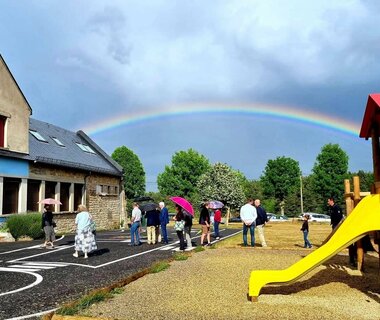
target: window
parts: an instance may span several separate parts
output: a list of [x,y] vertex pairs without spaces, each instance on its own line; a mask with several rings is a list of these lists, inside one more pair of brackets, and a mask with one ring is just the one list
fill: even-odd
[[47,140],[38,132],[33,130],[29,130],[30,133],[38,140],[42,142],[47,142]]
[[60,146],[65,147],[65,146],[59,139],[55,137],[51,137],[54,142]]
[[112,195],[118,195],[118,186],[102,185],[97,185],[96,188],[96,194],[103,196]]
[[0,115],[0,147],[3,148],[5,147],[5,131],[6,117]]
[[94,154],[96,154],[94,150],[88,146],[81,143],[76,142],[77,145],[82,151]]

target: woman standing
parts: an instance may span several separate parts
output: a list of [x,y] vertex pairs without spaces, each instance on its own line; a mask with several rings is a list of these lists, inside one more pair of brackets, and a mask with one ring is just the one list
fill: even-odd
[[202,205],[202,208],[200,213],[199,224],[201,225],[202,229],[201,241],[201,245],[203,245],[203,243],[206,236],[207,238],[207,245],[209,246],[211,245],[210,232],[210,216],[208,208],[209,208],[209,204],[210,203],[206,202]]
[[79,257],[78,252],[81,251],[84,253],[84,258],[88,259],[88,253],[92,251],[98,249],[95,241],[95,237],[91,229],[92,218],[90,214],[87,210],[86,206],[82,205],[78,205],[78,210],[79,212],[76,217],[75,222],[77,230],[76,229],[75,244],[75,253],[72,255],[75,257]]
[[42,215],[42,229],[44,230],[45,236],[45,241],[43,247],[48,248],[54,248],[53,242],[55,241],[55,236],[53,218],[53,214],[50,205],[45,205],[44,207],[44,211]]
[[175,220],[175,225],[174,227],[175,229],[180,242],[180,250],[183,251],[185,250],[184,238],[184,234],[183,234],[185,222],[184,217],[185,219],[184,214],[181,207],[180,206],[176,204],[175,206],[176,214],[173,219]]

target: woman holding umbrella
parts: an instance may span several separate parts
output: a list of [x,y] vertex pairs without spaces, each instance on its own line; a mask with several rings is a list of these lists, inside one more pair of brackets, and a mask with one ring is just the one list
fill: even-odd
[[201,245],[203,245],[203,240],[204,242],[205,237],[207,237],[207,245],[209,246],[211,245],[210,232],[210,220],[209,207],[209,203],[207,202],[205,202],[202,206],[201,212],[200,213],[199,224],[201,224],[202,230],[201,241]]
[[180,250],[184,251],[185,249],[184,238],[184,234],[183,234],[185,222],[185,217],[181,207],[177,204],[175,206],[176,214],[173,219],[175,220],[175,225],[174,227],[175,229],[180,242]]
[[43,246],[42,244],[42,247],[49,248],[54,248],[53,242],[55,241],[54,223],[53,218],[53,214],[51,209],[51,205],[47,204],[45,204],[44,209],[44,211],[42,215],[42,229],[44,230],[45,236],[45,241]]

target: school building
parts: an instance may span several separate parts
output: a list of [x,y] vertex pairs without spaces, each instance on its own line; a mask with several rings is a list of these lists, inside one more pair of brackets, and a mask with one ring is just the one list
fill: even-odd
[[53,198],[60,201],[62,205],[54,205],[55,217],[59,231],[74,231],[75,210],[79,204],[85,204],[95,219],[98,228],[107,229],[118,227],[121,219],[125,219],[125,199],[122,180],[123,174],[122,168],[88,136],[82,131],[73,132],[51,124],[31,118],[32,109],[9,69],[2,56],[0,54],[0,219],[10,214],[42,211],[42,204],[37,203],[46,198]]

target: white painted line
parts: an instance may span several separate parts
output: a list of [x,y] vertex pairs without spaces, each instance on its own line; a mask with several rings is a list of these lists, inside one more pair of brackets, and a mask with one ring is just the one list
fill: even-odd
[[52,266],[48,266],[34,265],[28,264],[26,265],[13,265],[9,267],[13,268],[17,268],[28,269],[38,268],[38,270],[41,269],[53,269],[57,267]]
[[17,289],[10,291],[2,293],[0,293],[0,296],[4,296],[10,294],[11,294],[25,290],[37,285],[42,282],[43,278],[42,276],[38,274],[31,271],[22,270],[9,268],[4,268],[0,267],[0,273],[1,271],[10,272],[23,273],[32,275],[36,277],[36,281],[29,285],[22,288]]
[[53,262],[55,263],[45,262],[24,262],[24,265],[33,265],[46,266],[63,267],[67,266],[67,264],[65,263],[57,263]]
[[70,245],[72,246],[60,246],[56,248],[58,249],[53,250],[49,250],[49,251],[37,254],[30,256],[20,258],[9,261],[7,262],[12,262],[19,261],[27,259],[32,258],[39,256],[53,253],[59,251],[74,247],[74,245]]
[[[5,252],[1,252],[0,255],[2,255],[15,252],[26,250],[34,249],[39,248],[44,248],[40,246],[42,245],[40,244],[32,246],[13,250]],[[61,238],[55,240],[54,242],[56,242],[63,239],[64,237],[64,235],[60,237]]]
[[169,247],[165,247],[161,248],[161,251],[165,251],[174,249],[176,247],[172,246],[167,246]]
[[55,311],[59,309],[58,308],[54,308],[56,309],[53,309],[37,313],[23,316],[11,318],[10,318],[4,320],[20,320],[27,319],[29,318],[42,316],[42,315],[50,313]]
[[25,271],[30,272],[35,272],[40,271],[40,269],[34,268],[18,268],[8,267],[8,269],[13,270]]
[[99,268],[116,263],[122,261],[126,260],[142,255],[159,250],[160,250],[165,247],[170,246],[174,244],[176,244],[180,242],[178,241],[172,244],[161,247],[159,247],[146,251],[142,252],[129,256],[112,261],[108,262],[98,266],[94,267],[95,269]]

